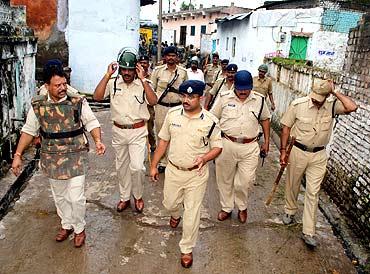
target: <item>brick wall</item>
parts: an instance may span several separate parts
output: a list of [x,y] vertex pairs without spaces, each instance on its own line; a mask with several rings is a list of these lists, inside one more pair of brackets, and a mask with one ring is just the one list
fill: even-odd
[[324,188],[346,216],[347,215],[353,222],[353,226],[364,239],[368,242],[370,237],[370,138],[370,14],[364,16],[361,24],[350,32],[343,72],[341,88],[344,93],[355,99],[359,106],[359,108],[356,113],[348,116],[340,116],[339,121],[333,135],[332,145],[330,147],[330,158],[328,164],[328,177],[324,184]]

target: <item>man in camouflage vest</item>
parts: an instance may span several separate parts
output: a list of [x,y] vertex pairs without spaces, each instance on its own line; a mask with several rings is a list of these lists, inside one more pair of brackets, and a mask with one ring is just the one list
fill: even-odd
[[35,137],[40,133],[42,138],[41,145],[41,157],[40,166],[43,173],[48,177],[58,214],[61,219],[61,228],[56,237],[56,241],[61,242],[67,239],[70,234],[74,231],[74,247],[81,247],[85,241],[85,210],[86,198],[84,194],[84,187],[87,158],[88,145],[84,130],[89,131],[95,142],[96,154],[101,156],[105,151],[105,147],[101,140],[101,134],[100,125],[85,99],[78,95],[67,95],[67,82],[64,72],[57,67],[52,67],[47,73],[45,86],[48,91],[48,95],[40,95],[33,98],[32,103],[17,147],[12,165],[12,171],[16,176],[20,175],[22,163],[22,154]]

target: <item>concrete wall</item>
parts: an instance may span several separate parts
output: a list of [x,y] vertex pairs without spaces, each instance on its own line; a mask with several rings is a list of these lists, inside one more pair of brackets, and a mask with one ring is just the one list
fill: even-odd
[[353,227],[357,229],[358,235],[363,238],[365,242],[369,243],[370,237],[370,162],[369,154],[370,148],[370,37],[370,15],[367,15],[359,26],[350,32],[344,65],[341,88],[344,93],[356,99],[359,106],[358,110],[354,115],[344,116],[340,116],[339,122],[333,136],[333,142],[331,148],[328,166],[329,175],[324,187],[334,201],[347,216],[353,220]]
[[139,36],[139,24],[140,4],[140,0],[122,0],[112,1],[102,0],[96,1],[81,0],[77,1],[69,1],[69,22],[67,32],[69,51],[69,65],[72,69],[71,84],[82,92],[92,93],[105,72],[108,65],[111,61],[116,60],[118,52],[122,47],[127,46],[138,48]]
[[[218,23],[218,30],[217,34],[220,42],[217,49],[223,58],[229,58],[232,62],[237,63],[240,68],[250,70],[252,74],[256,74],[257,68],[262,62],[265,56],[279,56],[288,57],[289,55],[292,32],[302,32],[310,35],[308,42],[306,60],[311,60],[315,66],[336,71],[340,71],[343,65],[344,57],[348,36],[348,29],[355,26],[362,12],[355,12],[319,8],[293,9],[257,10],[243,20],[237,20],[222,22]],[[232,38],[236,36],[236,51],[235,56],[232,56]],[[335,21],[331,21],[327,18],[334,18],[334,13],[341,23],[333,25]],[[285,33],[285,42],[279,39],[281,33]],[[227,40],[229,41],[227,50]],[[326,22],[324,26],[322,22]]]

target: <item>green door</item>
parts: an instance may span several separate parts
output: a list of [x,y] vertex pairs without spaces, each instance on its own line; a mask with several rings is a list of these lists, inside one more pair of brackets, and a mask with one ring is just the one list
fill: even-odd
[[306,37],[293,36],[291,42],[289,57],[289,58],[293,59],[304,60],[306,59],[306,55],[307,49],[308,38]]

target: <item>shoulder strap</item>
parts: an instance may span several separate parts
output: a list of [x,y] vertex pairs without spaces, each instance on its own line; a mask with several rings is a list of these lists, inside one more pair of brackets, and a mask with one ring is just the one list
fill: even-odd
[[218,95],[218,94],[226,79],[227,78],[224,78],[218,88],[215,94],[210,102],[208,106],[208,109],[211,109]]
[[262,101],[261,105],[257,119],[259,121],[260,121],[261,115],[263,110],[265,97],[262,96]]
[[337,101],[337,99],[335,99],[332,106],[332,118],[335,119],[334,125],[333,127],[333,131],[336,127],[339,119],[338,118],[339,115],[337,114],[335,114],[335,105]]
[[207,136],[207,139],[209,139],[212,134],[214,129],[216,125],[216,121],[215,123],[214,121],[211,127]]

